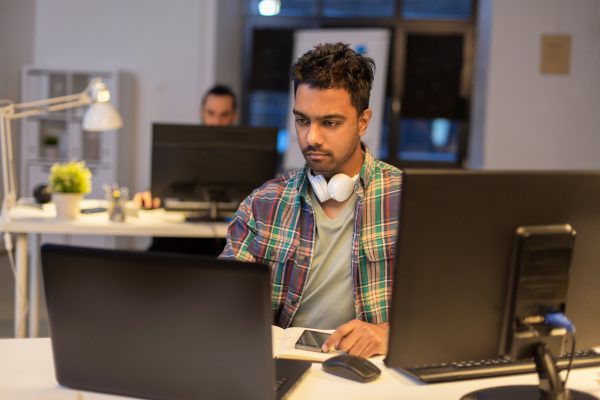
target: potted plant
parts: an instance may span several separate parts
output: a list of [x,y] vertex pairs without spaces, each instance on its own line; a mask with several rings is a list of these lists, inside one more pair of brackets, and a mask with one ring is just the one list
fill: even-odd
[[58,146],[59,140],[58,136],[52,135],[46,135],[43,139],[43,154],[45,158],[58,158]]
[[57,214],[57,218],[67,220],[76,219],[79,213],[79,205],[85,194],[90,192],[91,188],[91,171],[86,166],[84,161],[73,161],[64,163],[56,163],[51,167],[49,179],[50,189],[52,193],[52,198],[56,206]]

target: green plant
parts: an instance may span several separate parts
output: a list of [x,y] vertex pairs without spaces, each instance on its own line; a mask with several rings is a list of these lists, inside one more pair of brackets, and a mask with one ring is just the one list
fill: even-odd
[[91,190],[91,170],[86,166],[84,161],[72,161],[70,162],[53,164],[50,171],[49,181],[50,187],[52,192],[65,193],[89,193]]
[[59,138],[56,136],[52,135],[48,135],[43,138],[43,144],[46,146],[54,146],[58,145]]

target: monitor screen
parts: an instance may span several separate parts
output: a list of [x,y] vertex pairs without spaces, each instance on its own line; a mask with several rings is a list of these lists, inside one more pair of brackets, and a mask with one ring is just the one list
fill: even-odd
[[407,369],[413,366],[492,358],[505,354],[502,349],[506,333],[503,324],[511,283],[509,278],[516,231],[521,226],[558,226],[569,223],[577,233],[571,256],[566,297],[566,314],[576,326],[577,349],[587,349],[600,344],[600,291],[597,287],[600,277],[600,172],[523,172],[406,170],[404,173],[393,288],[387,366]]
[[152,131],[152,159],[151,188],[153,195],[161,198],[164,204],[169,199],[188,201],[197,201],[240,202],[254,189],[276,176],[278,159],[277,146],[277,129],[239,126],[216,126],[154,123]]

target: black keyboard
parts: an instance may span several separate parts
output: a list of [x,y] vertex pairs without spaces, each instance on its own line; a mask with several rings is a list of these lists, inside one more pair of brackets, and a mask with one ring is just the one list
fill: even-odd
[[[427,365],[410,368],[405,368],[406,371],[415,376],[422,381],[428,383],[447,382],[452,381],[509,375],[535,372],[535,365],[532,359],[515,361],[507,358],[499,358],[476,361],[456,362],[444,364],[431,365]],[[600,366],[600,353],[594,350],[576,351],[573,361],[572,368],[580,368],[585,367]],[[569,355],[566,354],[555,359],[558,368],[562,370],[567,368],[569,363]]]
[[280,388],[288,379],[287,377],[281,377],[277,376],[276,379],[274,387],[275,388],[275,392],[277,392]]

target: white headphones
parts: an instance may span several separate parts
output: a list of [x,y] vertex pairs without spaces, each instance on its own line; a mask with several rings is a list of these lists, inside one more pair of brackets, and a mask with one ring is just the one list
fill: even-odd
[[339,202],[342,202],[348,199],[354,191],[354,186],[359,177],[358,174],[351,178],[347,175],[341,173],[334,176],[327,182],[325,178],[320,175],[314,176],[308,168],[308,178],[312,188],[320,203],[322,203],[330,199],[333,199]]

